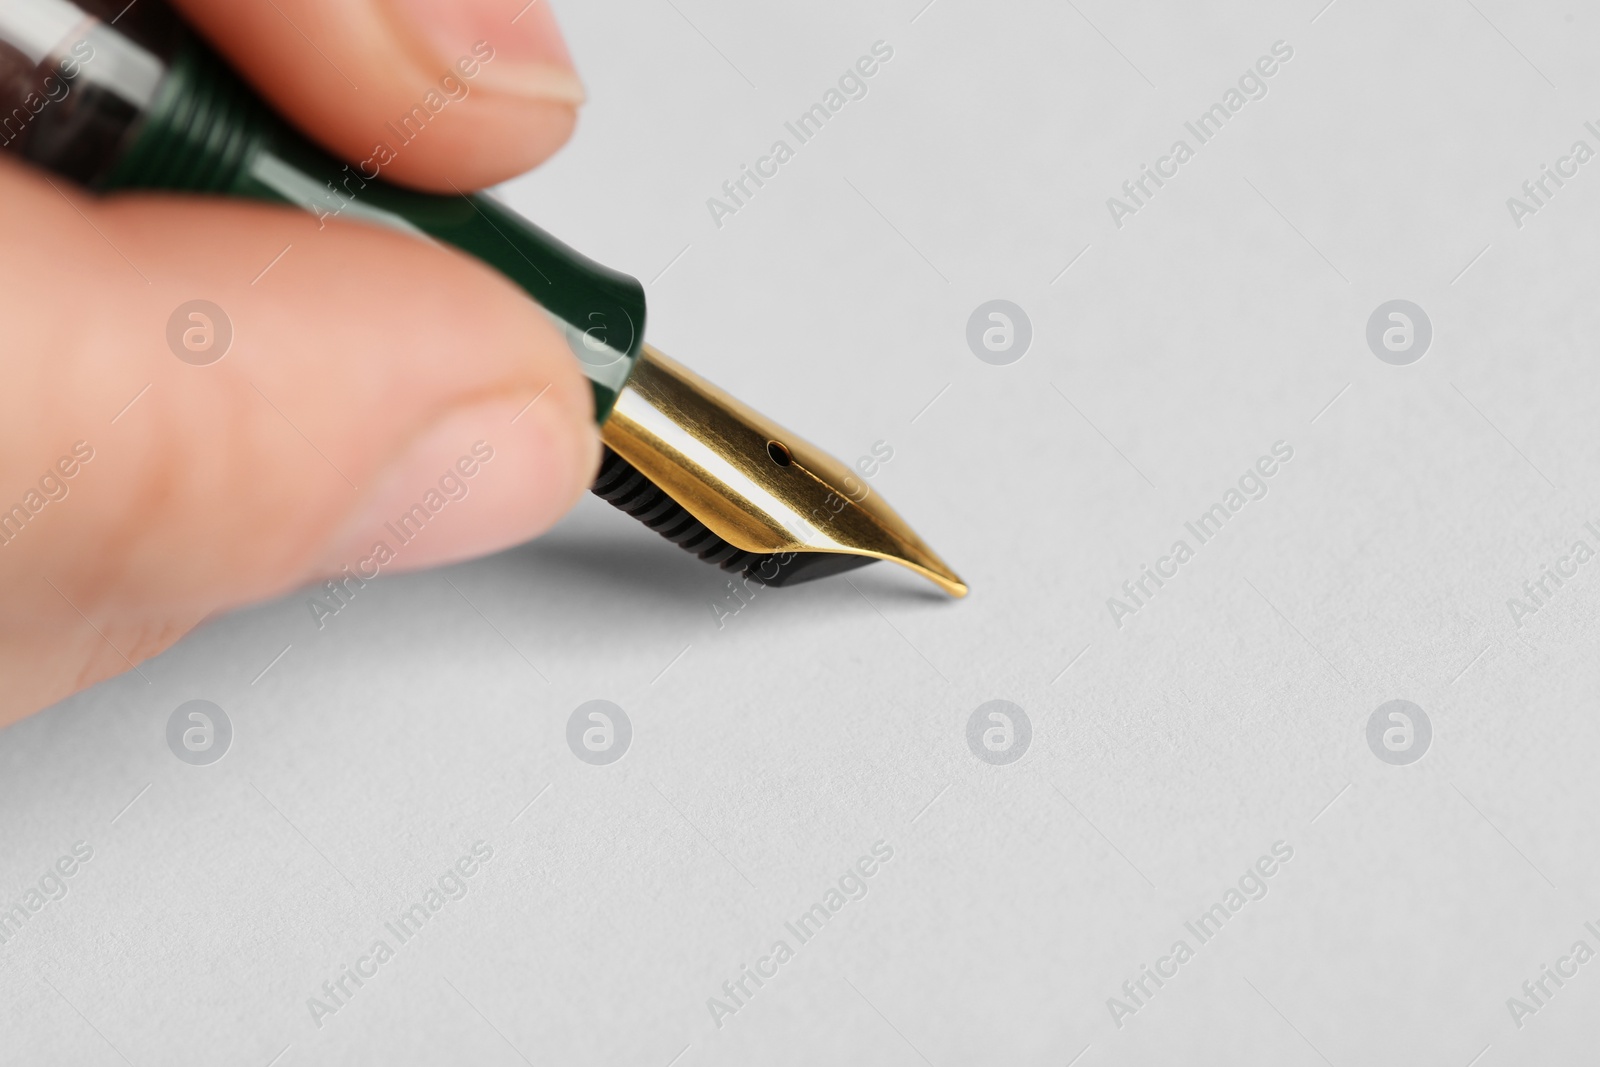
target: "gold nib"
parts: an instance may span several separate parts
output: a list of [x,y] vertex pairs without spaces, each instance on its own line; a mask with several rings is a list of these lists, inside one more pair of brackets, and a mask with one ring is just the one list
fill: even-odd
[[819,553],[887,560],[908,567],[955,597],[965,596],[969,588],[880,497],[845,466],[647,345],[601,434],[606,445],[719,538],[737,549],[756,554]]

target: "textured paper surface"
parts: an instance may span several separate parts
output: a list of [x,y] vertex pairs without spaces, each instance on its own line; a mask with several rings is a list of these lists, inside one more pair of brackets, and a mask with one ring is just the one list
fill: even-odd
[[[648,283],[653,343],[848,462],[893,448],[870,481],[973,586],[957,604],[888,565],[734,604],[724,578],[593,499],[543,541],[486,560],[372,583],[318,629],[305,591],[206,625],[162,657],[0,734],[0,903],[19,902],[81,841],[93,854],[0,948],[0,1062],[22,1064],[985,1064],[1579,1064],[1594,1058],[1600,962],[1571,956],[1577,941],[1600,951],[1596,800],[1596,561],[1575,562],[1574,542],[1600,550],[1595,283],[1600,161],[1576,162],[1574,141],[1600,152],[1595,13],[1581,7],[1504,2],[1160,5],[908,3],[769,5],[677,0],[565,6],[560,13],[591,94],[576,140],[553,164],[503,191],[514,205],[586,253]],[[195,698],[224,708],[234,735],[221,761],[192,767],[167,748],[168,717]],[[994,366],[968,347],[968,316],[994,298],[1024,309],[1033,338],[1022,359]],[[632,723],[625,756],[593,766],[568,747],[568,717],[587,700],[612,700]],[[1420,361],[1394,366],[1368,347],[1368,317],[1397,298],[1423,309],[1433,336]],[[994,699],[1022,708],[1032,733],[1019,760],[991,764],[968,747],[969,718]],[[1433,733],[1420,761],[1395,766],[1380,751],[1367,722],[1392,699],[1420,707]],[[786,129],[879,42],[894,51],[807,143]],[[1293,52],[1203,145],[1188,128],[1280,42]],[[1289,458],[1204,544],[1188,528],[1281,443]],[[777,170],[734,205],[719,188],[756,166]],[[427,919],[403,944],[386,926],[420,901]],[[376,973],[334,999],[322,989],[356,966]],[[803,940],[788,927],[820,902],[828,920]],[[1131,199],[1144,164],[1177,172]],[[1130,599],[1146,564],[1177,573]],[[1203,940],[1190,926],[1219,903],[1226,919]],[[1160,164],[1181,138],[1193,158]]]

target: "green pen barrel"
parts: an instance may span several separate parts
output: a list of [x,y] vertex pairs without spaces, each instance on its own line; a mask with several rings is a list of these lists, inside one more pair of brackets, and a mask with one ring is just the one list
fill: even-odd
[[382,179],[383,153],[349,165],[332,157],[284,121],[160,0],[49,0],[0,0],[0,148],[96,189],[154,189],[237,196],[291,204],[314,214],[323,222],[354,219],[445,242],[491,265],[519,286],[552,317],[593,385],[597,422],[604,423],[641,353],[646,303],[639,281],[590,261],[486,195],[434,195],[406,189]]

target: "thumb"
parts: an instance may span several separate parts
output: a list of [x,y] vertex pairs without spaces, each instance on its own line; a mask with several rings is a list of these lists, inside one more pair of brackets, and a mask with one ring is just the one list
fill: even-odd
[[265,206],[141,197],[96,202],[44,177],[0,167],[0,201],[13,206],[0,237],[0,315],[9,325],[0,367],[9,388],[0,392],[0,594],[13,609],[0,618],[0,677],[26,680],[0,696],[0,724],[162,650],[202,617],[347,568],[368,577],[493,551],[541,533],[586,490],[599,458],[590,391],[563,339],[533,302],[488,268],[452,251],[376,228],[318,225],[307,215]]

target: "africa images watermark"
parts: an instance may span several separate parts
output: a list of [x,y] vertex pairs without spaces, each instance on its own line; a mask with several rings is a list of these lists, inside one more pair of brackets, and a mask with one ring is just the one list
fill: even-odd
[[419,536],[430,521],[450,503],[464,500],[470,493],[469,481],[494,457],[494,447],[480,439],[471,446],[470,454],[463,455],[440,475],[435,486],[423,493],[420,500],[398,516],[384,523],[384,527],[395,540],[395,546],[383,537],[376,540],[367,554],[355,562],[341,567],[337,578],[326,579],[319,592],[307,597],[307,605],[319,631],[325,627],[327,618],[336,615],[351,603],[357,593],[399,555],[399,550]]
[[72,845],[69,853],[61,856],[31,885],[24,890],[19,899],[8,904],[0,903],[0,945],[7,944],[19,934],[26,923],[49,904],[61,900],[68,894],[70,887],[69,881],[94,855],[93,847],[81,839]]
[[1122,983],[1121,996],[1107,997],[1106,1006],[1117,1029],[1123,1029],[1125,1018],[1135,1015],[1148,1004],[1164,985],[1179,974],[1181,967],[1194,959],[1197,946],[1203,946],[1218,935],[1224,926],[1248,904],[1264,899],[1269,893],[1269,880],[1294,857],[1294,848],[1282,839],[1272,843],[1269,855],[1261,855],[1223,894],[1221,900],[1200,914],[1198,918],[1184,923],[1186,929],[1194,938],[1197,945],[1191,946],[1186,938],[1178,938],[1166,954],[1156,959],[1154,966],[1142,963],[1139,975]]
[[[1595,557],[1596,551],[1584,540],[1580,538],[1574,540],[1567,552],[1554,560],[1553,564],[1542,565],[1539,575],[1523,583],[1522,590],[1523,596],[1507,598],[1506,604],[1516,629],[1522,629],[1526,617],[1533,615],[1549,605],[1554,595],[1570,580],[1576,577],[1581,566]],[[1584,528],[1600,542],[1600,531],[1592,521],[1585,521]]]
[[[1269,492],[1268,480],[1293,458],[1293,446],[1281,440],[1272,445],[1270,455],[1263,455],[1238,478],[1237,487],[1229,487],[1222,496],[1221,501],[1212,505],[1193,520],[1185,522],[1184,527],[1201,547],[1216,537],[1224,525],[1250,502],[1263,499]],[[1176,540],[1167,554],[1158,558],[1153,566],[1144,563],[1138,576],[1121,584],[1124,597],[1107,597],[1106,605],[1116,628],[1121,630],[1125,616],[1135,615],[1150,602],[1167,581],[1177,576],[1181,566],[1194,558],[1197,549],[1181,537]]]
[[94,59],[96,53],[91,42],[85,37],[74,42],[69,49],[57,50],[53,71],[47,74],[22,97],[20,104],[9,113],[0,117],[0,146],[9,145],[24,135],[35,117],[52,104],[59,104],[70,95],[75,81],[81,73],[83,65]]
[[1225,91],[1220,102],[1212,104],[1193,121],[1184,121],[1184,127],[1197,143],[1191,146],[1186,138],[1176,138],[1166,154],[1157,158],[1154,165],[1142,164],[1138,176],[1122,183],[1123,197],[1113,196],[1105,201],[1111,221],[1120,230],[1126,217],[1137,214],[1169,180],[1178,176],[1180,167],[1195,157],[1197,150],[1215,138],[1227,123],[1251,101],[1263,99],[1268,93],[1268,82],[1294,55],[1294,48],[1282,39],[1272,43],[1270,54],[1261,56],[1237,79],[1237,87],[1231,86]]
[[742,1009],[767,982],[778,977],[780,967],[796,957],[796,947],[805,945],[848,903],[861,900],[869,893],[869,882],[894,856],[894,849],[882,838],[871,844],[870,855],[861,855],[823,894],[821,900],[815,902],[795,919],[784,923],[785,929],[795,940],[795,947],[783,938],[775,939],[765,954],[757,958],[753,967],[742,963],[737,977],[722,983],[721,996],[707,997],[706,1005],[715,1027],[720,1030],[728,1019]]
[[[1580,967],[1596,956],[1595,950],[1586,940],[1580,939],[1572,944],[1568,953],[1557,958],[1553,967],[1549,964],[1542,964],[1536,978],[1522,982],[1521,996],[1507,997],[1506,1006],[1512,1022],[1519,1031],[1524,1027],[1526,1018],[1549,1006],[1549,1002],[1566,983],[1578,975]],[[1592,921],[1584,921],[1584,927],[1588,934],[1600,939],[1600,928]]]
[[[1539,175],[1521,184],[1522,197],[1512,196],[1507,198],[1506,205],[1512,222],[1517,230],[1523,228],[1525,218],[1537,214],[1568,181],[1577,176],[1581,166],[1596,156],[1595,150],[1583,139],[1576,139],[1570,147],[1567,154],[1557,157],[1554,167],[1541,162]],[[1593,121],[1584,121],[1584,128],[1591,135],[1600,140],[1600,130]]]
[[394,946],[383,936],[375,937],[368,949],[351,964],[343,965],[337,977],[323,983],[319,993],[306,997],[306,1005],[316,1029],[322,1027],[326,1016],[337,1014],[368,981],[376,977],[381,966],[395,957],[397,948],[411,941],[430,920],[452,902],[462,899],[469,891],[469,880],[483,869],[494,857],[494,848],[481,838],[427,887],[420,899],[382,926],[394,940]]
[[386,123],[396,142],[378,141],[367,158],[353,165],[344,165],[337,184],[327,180],[324,189],[316,189],[294,198],[316,216],[321,230],[329,218],[334,218],[355,204],[368,183],[378,178],[383,168],[398,158],[399,152],[423,133],[432,119],[444,111],[450,103],[465,100],[470,94],[469,82],[495,57],[495,50],[486,40],[473,43],[470,56],[458,58],[453,70],[441,76],[437,88],[430,88],[420,102],[394,121]]
[[50,504],[64,500],[70,492],[70,482],[95,455],[94,448],[81,439],[71,446],[70,454],[63,455],[41,475],[35,486],[26,491],[19,502],[0,511],[0,548],[6,547],[21,534],[22,530]]
[[[894,456],[894,447],[884,439],[873,442],[869,452],[858,458],[854,466],[864,479],[858,483],[853,476],[845,476],[843,487],[846,495],[842,497],[830,491],[822,504],[813,510],[808,518],[800,520],[802,524],[824,517],[823,512],[837,514],[851,503],[859,505],[870,497],[872,491],[868,483]],[[754,601],[761,583],[747,573],[738,575],[738,583],[732,577],[726,580],[727,593],[718,601],[709,602],[718,631],[724,629],[728,620]],[[793,559],[796,553],[787,551],[773,554],[756,569],[758,577],[770,580],[776,577],[779,570]],[[795,535],[805,537],[810,531],[798,530]]]
[[799,146],[803,146],[821,132],[824,126],[850,102],[864,99],[869,94],[868,80],[879,72],[881,64],[887,64],[894,55],[894,48],[882,39],[873,43],[869,55],[863,55],[837,79],[836,87],[827,88],[819,103],[814,103],[791,122],[787,120],[783,126],[796,143],[792,146],[784,137],[776,139],[765,154],[757,157],[752,165],[741,164],[739,175],[722,183],[721,196],[710,196],[705,203],[715,226],[721,230],[725,218],[736,214],[767,181],[777,176],[782,165],[793,159]]
[[610,700],[594,699],[579,705],[569,716],[566,728],[566,737],[569,749],[581,761],[592,766],[607,766],[621,759],[631,746],[633,731],[631,719],[623,708]]
[[201,699],[192,699],[178,706],[168,717],[165,733],[168,748],[181,762],[193,766],[208,766],[223,758],[231,746],[234,734],[232,722],[226,711],[212,701]]

